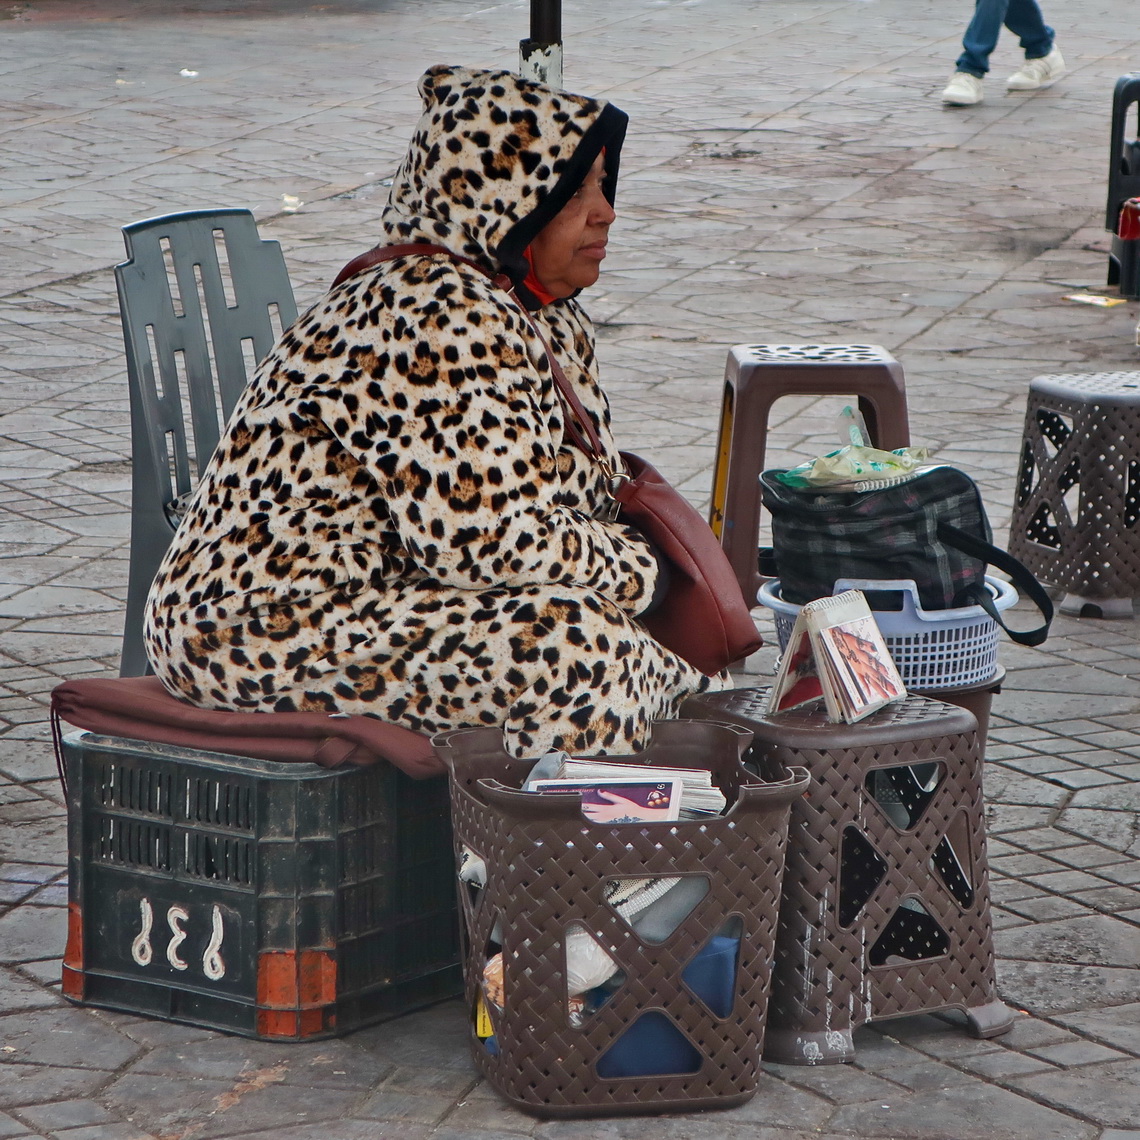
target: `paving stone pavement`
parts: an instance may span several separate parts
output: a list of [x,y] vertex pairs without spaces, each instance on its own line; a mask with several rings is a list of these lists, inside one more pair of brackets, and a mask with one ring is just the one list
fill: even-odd
[[[332,1041],[282,1046],[69,1005],[58,992],[66,919],[66,825],[47,728],[48,693],[62,678],[115,673],[126,584],[130,450],[121,338],[110,266],[122,257],[119,225],[158,213],[196,207],[248,205],[282,246],[302,305],[316,299],[341,263],[373,242],[385,188],[416,118],[415,76],[434,61],[513,66],[528,5],[454,0],[197,0],[4,0],[0,15],[0,711],[0,1136],[104,1140],[539,1137],[971,1140],[1140,1140],[1140,652],[1136,623],[1060,617],[1043,648],[1001,647],[1008,680],[994,704],[985,781],[1000,990],[1020,1014],[1010,1035],[971,1040],[950,1015],[903,1018],[858,1030],[854,1064],[819,1068],[766,1066],[754,1101],[719,1113],[590,1122],[539,1122],[508,1107],[474,1075],[459,1003],[449,1003]],[[699,505],[707,502],[726,348],[739,342],[883,344],[905,366],[914,439],[979,479],[999,537],[1010,511],[1027,384],[1037,373],[1140,369],[1136,304],[1100,308],[1065,300],[1072,292],[1103,292],[1108,237],[1102,229],[1111,91],[1117,75],[1140,68],[1140,32],[1128,0],[1053,0],[1046,5],[1071,72],[1032,96],[1003,93],[1019,54],[1008,32],[1000,43],[983,105],[948,111],[939,101],[970,6],[889,0],[566,0],[567,85],[609,97],[632,114],[611,256],[589,302],[621,438],[654,458]],[[833,445],[833,402],[786,399],[770,431],[769,461],[798,461]],[[770,647],[749,663],[753,674],[771,670]]]

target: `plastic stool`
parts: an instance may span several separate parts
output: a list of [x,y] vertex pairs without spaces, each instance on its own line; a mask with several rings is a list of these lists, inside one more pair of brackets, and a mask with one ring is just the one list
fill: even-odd
[[806,767],[813,779],[807,796],[793,802],[764,1051],[765,1060],[790,1064],[827,1064],[854,1059],[853,1029],[863,1023],[909,1014],[955,1008],[964,1010],[973,1035],[992,1038],[1010,1028],[1013,1016],[996,994],[981,778],[982,757],[977,722],[968,710],[913,695],[854,725],[832,723],[813,705],[769,719],[764,712],[768,689],[750,689],[694,697],[684,704],[681,715],[737,724],[754,732],[753,758],[766,779],[792,765]]
[[1126,123],[1131,106],[1140,105],[1140,72],[1120,76],[1115,84],[1110,134],[1110,150],[1105,228],[1114,234],[1109,260],[1107,284],[1118,286],[1121,294],[1132,299],[1140,299],[1140,240],[1120,237],[1120,215],[1125,200],[1140,195],[1140,138],[1125,139]]
[[764,468],[768,424],[771,407],[781,397],[793,395],[855,395],[874,444],[887,450],[909,445],[910,438],[902,367],[881,346],[857,344],[827,345],[809,344],[795,345],[759,344],[733,346],[727,359],[710,522],[732,564],[745,597],[755,598],[761,582],[757,555],[761,503],[758,476]]
[[1041,579],[1067,591],[1059,609],[1064,613],[1106,617],[1132,617],[1132,600],[1140,591],[1140,371],[1038,376],[1030,383],[1020,465],[1008,549]]

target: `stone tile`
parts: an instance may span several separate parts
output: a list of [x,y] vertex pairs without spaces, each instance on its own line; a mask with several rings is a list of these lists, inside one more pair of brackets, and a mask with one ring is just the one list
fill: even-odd
[[0,1107],[21,1110],[27,1106],[57,1100],[98,1095],[108,1079],[108,1074],[103,1070],[74,1068],[55,1061],[48,1065],[40,1063],[19,1064],[5,1058],[0,1063]]
[[59,995],[61,971],[61,963],[59,959],[49,959],[28,961],[21,964],[19,968],[20,973],[45,989],[45,993]]
[[421,1126],[426,1129],[435,1128],[451,1115],[456,1103],[455,1098],[444,1095],[422,1095],[395,1090],[378,1090],[354,1111],[363,1118],[375,1121],[399,1122],[402,1126],[406,1124]]
[[[1095,748],[1074,754],[1074,758],[1081,764],[1089,767],[1102,769],[1108,774],[1113,774],[1120,765],[1124,758],[1119,750],[1107,750]],[[1135,664],[1130,664],[1129,668],[1135,668]]]
[[1030,919],[1009,909],[997,906],[991,906],[990,916],[993,929],[998,930],[1014,927],[1025,926]]
[[0,1112],[0,1140],[9,1140],[13,1138],[30,1136],[31,1132],[24,1124],[5,1113]]
[[517,1137],[535,1135],[537,1122],[529,1115],[521,1112],[497,1096],[471,1096],[454,1107],[444,1125],[444,1130],[457,1138],[466,1135],[484,1135]]
[[1081,841],[1080,837],[1051,826],[1047,825],[1031,830],[1020,830],[1015,833],[1008,834],[1003,837],[1008,843],[1021,849],[1048,852],[1079,845]]
[[1006,1083],[1011,1076],[1020,1075],[1048,1070],[1054,1067],[1051,1063],[1035,1055],[1028,1055],[1006,1050],[961,1059],[957,1064],[963,1071],[996,1083]]
[[1140,941],[1133,926],[1104,915],[1097,915],[1039,923],[1027,930],[1004,932],[994,937],[995,949],[999,956],[1051,962],[1067,962],[1140,968]]
[[112,1119],[109,1113],[94,1100],[86,1099],[58,1101],[50,1104],[30,1106],[22,1111],[23,1117],[42,1131],[55,1131],[107,1123]]
[[77,1128],[70,1128],[57,1133],[58,1140],[155,1140],[152,1133],[142,1131],[129,1122],[115,1122]]
[[1020,878],[1063,869],[1057,861],[1042,855],[1021,853],[1005,857],[991,857],[989,861],[991,870],[995,875],[1011,876]]
[[[1057,756],[1044,756],[1036,754],[1021,754],[1002,760],[1003,767],[1034,776],[1048,775],[1053,776],[1062,773],[1068,773],[1082,770],[1070,760]],[[987,745],[986,754],[987,763],[1000,758],[993,754],[993,749]]]
[[1095,1063],[1099,1063],[1123,1059],[1124,1055],[1120,1052],[1089,1041],[1076,1040],[1060,1044],[1041,1047],[1030,1051],[1033,1055],[1060,1067],[1069,1068]]
[[1055,813],[1048,807],[1030,807],[992,803],[987,803],[985,813],[987,828],[990,834],[996,834],[1008,839],[1014,836],[1020,841],[1024,833],[1046,826],[1051,822]]
[[844,1064],[838,1065],[804,1066],[782,1066],[781,1075],[789,1084],[808,1089],[833,1102],[844,1103],[877,1099],[889,1099],[890,1095],[897,1090],[897,1085],[893,1084],[893,1072],[887,1075],[889,1079]]
[[1140,975],[1136,970],[1127,968],[1009,960],[999,958],[997,965],[998,989],[1007,1002],[1038,1016],[1055,1016],[1068,1012],[1101,1006],[1128,1004],[1140,1001]]
[[1048,873],[1028,875],[1027,882],[1041,889],[1060,894],[1076,895],[1084,891],[1095,890],[1104,886],[1103,880],[1091,874],[1075,870],[1067,870]]
[[991,897],[994,904],[1011,909],[1030,900],[1035,900],[1043,897],[1043,892],[1039,887],[1021,880],[995,876],[991,883]]
[[895,1084],[914,1091],[945,1090],[957,1085],[969,1083],[975,1079],[970,1073],[950,1066],[930,1062],[893,1067],[884,1074]]
[[830,1123],[833,1129],[860,1136],[898,1137],[902,1140],[980,1140],[1023,1140],[1027,1136],[1053,1140],[1094,1140],[1098,1130],[1075,1120],[1070,1116],[1003,1089],[976,1082],[947,1089],[902,1094],[891,1101],[839,1107]]
[[1072,900],[1055,896],[1031,896],[1021,899],[1010,901],[1008,905],[1011,911],[1024,918],[1036,921],[1046,921],[1089,914],[1090,907]]
[[59,907],[27,907],[0,916],[0,962],[8,963],[21,962],[45,958],[61,958],[66,940],[67,914]]
[[[813,1131],[831,1123],[831,1108],[827,1101],[813,1091],[792,1086],[782,1079],[790,1068],[799,1073],[799,1067],[769,1066],[769,1071],[761,1076],[755,1096],[745,1104],[723,1115],[725,1121],[740,1127],[792,1128]],[[711,1119],[719,1121],[723,1114],[718,1114]],[[779,1079],[771,1073],[781,1074]]]
[[1134,842],[1134,826],[1139,813],[1112,808],[1089,808],[1069,807],[1060,813],[1056,823],[1079,840],[1090,840],[1121,852],[1131,854],[1130,848]]
[[47,883],[58,879],[61,874],[60,866],[50,864],[41,864],[29,862],[18,862],[13,860],[0,864],[0,881],[6,881],[29,885],[37,888]]
[[[284,1127],[275,1127],[242,1133],[243,1140],[330,1140],[330,1126],[327,1121]],[[376,1120],[359,1120],[341,1116],[335,1123],[335,1140],[389,1140],[384,1132],[378,1130]],[[430,1137],[438,1137],[439,1133],[429,1128],[416,1126],[406,1122],[400,1122],[398,1140],[426,1140]],[[391,1132],[392,1140],[397,1140],[397,1133]]]
[[1111,772],[1095,769],[1073,770],[1054,771],[1049,774],[1050,779],[1054,782],[1068,788],[1081,788],[1117,785],[1124,783],[1119,777]]
[[128,1072],[118,1076],[102,1093],[101,1100],[113,1112],[129,1115],[137,1126],[159,1135],[194,1125],[202,1137],[218,1137],[265,1127],[286,1128],[305,1124],[312,1120],[336,1120],[346,1115],[359,1096],[358,1091],[288,1085],[278,1079],[279,1071],[273,1066],[251,1070],[227,1080],[180,1078]]
[[1135,1095],[1137,1078],[1140,1074],[1140,1060],[1131,1059],[1126,1061],[1083,1067],[1077,1070],[1020,1078],[1011,1078],[1012,1085],[1044,1102],[1066,1111],[1071,1111],[1104,1127],[1140,1129],[1140,1106]]
[[64,1008],[36,1009],[21,1012],[12,1025],[6,1026],[5,1049],[11,1049],[10,1061],[24,1064],[46,1064],[67,1068],[89,1068],[112,1072],[140,1053],[139,1047],[113,1031],[93,1013],[68,1006]]
[[1119,1004],[1114,1008],[1078,1010],[1057,1015],[1058,1022],[1105,1045],[1140,1054],[1140,1002],[1129,1004]]
[[1051,853],[1051,858],[1060,863],[1075,867],[1094,868],[1097,875],[1101,876],[1111,873],[1111,865],[1120,863],[1118,853],[1109,848],[1091,844],[1084,844],[1078,846],[1065,848]]
[[1096,869],[1098,875],[1106,879],[1123,884],[1134,886],[1140,885],[1140,864],[1134,859],[1124,862],[1099,866]]
[[1091,908],[1111,914],[1115,914],[1127,909],[1140,900],[1140,891],[1127,886],[1105,887],[1098,889],[1075,892],[1074,897]]
[[1062,1044],[1080,1039],[1075,1034],[1050,1022],[1019,1013],[1015,1018],[1010,1030],[999,1038],[1000,1044],[1006,1048],[1023,1052],[1030,1052],[1041,1047]]
[[58,1006],[62,1004],[62,1000],[58,995],[35,984],[23,977],[13,969],[0,967],[0,1014],[12,1013],[32,1008]]

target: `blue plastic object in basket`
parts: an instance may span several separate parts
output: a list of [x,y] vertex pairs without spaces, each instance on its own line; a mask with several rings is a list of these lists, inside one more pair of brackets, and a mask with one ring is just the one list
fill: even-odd
[[[906,687],[917,691],[956,688],[990,680],[997,672],[997,645],[999,626],[979,605],[941,610],[923,610],[914,580],[839,579],[834,586],[835,594],[851,588],[867,591],[898,591],[903,607],[897,611],[872,611]],[[780,647],[784,649],[801,607],[782,600],[778,578],[762,584],[757,601],[773,610]],[[1018,601],[1017,591],[1005,581],[988,576],[984,579],[999,613]]]

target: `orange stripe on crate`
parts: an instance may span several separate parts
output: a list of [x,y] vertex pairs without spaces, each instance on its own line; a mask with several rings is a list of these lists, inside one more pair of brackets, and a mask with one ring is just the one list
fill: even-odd
[[63,995],[69,998],[80,1000],[84,997],[85,987],[85,978],[83,973],[64,964],[61,971],[61,987]]
[[300,1036],[297,1023],[298,1019],[296,1013],[291,1011],[278,1011],[259,1009],[257,1013],[257,1032],[260,1037],[267,1038],[283,1038],[294,1039]]
[[336,985],[336,960],[330,952],[315,950],[299,951],[266,951],[259,955],[257,986],[259,1011],[258,1016],[258,1031],[262,1036],[295,1038],[316,1034],[333,1025],[335,1015]]
[[63,960],[64,965],[74,970],[82,970],[84,957],[83,950],[83,924],[82,913],[79,906],[76,902],[68,902],[68,930],[66,947]]
[[298,951],[266,951],[259,954],[258,977],[258,1003],[266,1008],[281,1009],[295,1009],[336,1002],[336,961],[331,952],[317,950]]
[[315,1036],[324,1032],[332,1030],[335,1026],[335,1014],[333,1010],[321,1008],[298,1011],[292,1010],[266,1010],[262,1009],[257,1011],[257,1032],[260,1037],[271,1038],[298,1039]]

